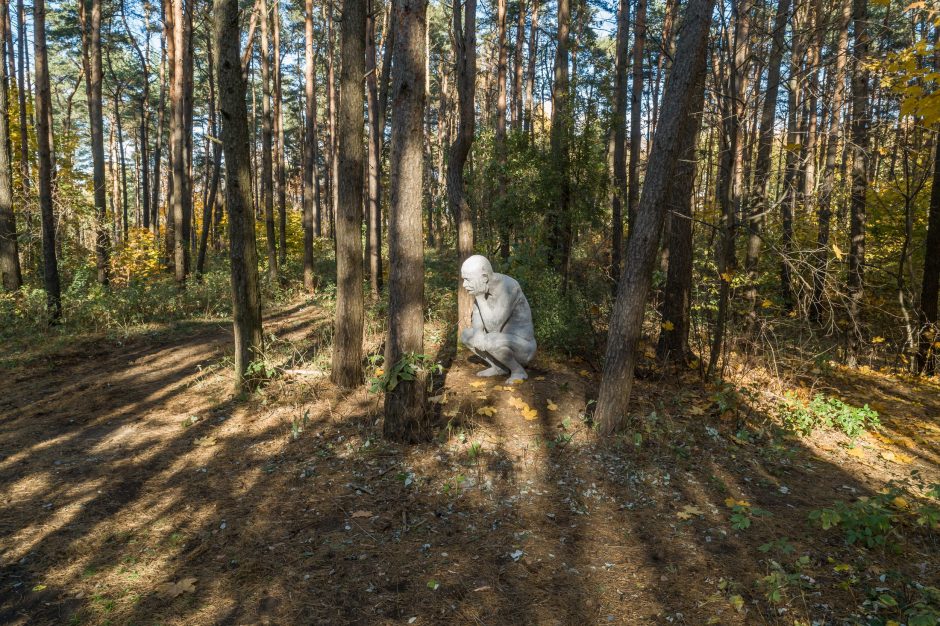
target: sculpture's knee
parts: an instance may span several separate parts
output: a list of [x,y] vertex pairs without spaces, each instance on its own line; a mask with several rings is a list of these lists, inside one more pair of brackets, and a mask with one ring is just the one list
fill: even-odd
[[476,331],[472,328],[465,328],[461,333],[460,338],[463,345],[467,346],[471,346],[471,340]]
[[502,348],[512,348],[505,340],[494,333],[486,335],[483,342],[484,348],[487,352],[492,353]]

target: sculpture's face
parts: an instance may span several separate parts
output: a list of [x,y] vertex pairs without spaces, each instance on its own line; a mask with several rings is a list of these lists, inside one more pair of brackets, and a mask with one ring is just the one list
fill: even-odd
[[488,275],[486,271],[480,268],[466,268],[461,273],[463,281],[463,287],[467,290],[470,295],[475,297],[485,295],[487,291],[488,279]]

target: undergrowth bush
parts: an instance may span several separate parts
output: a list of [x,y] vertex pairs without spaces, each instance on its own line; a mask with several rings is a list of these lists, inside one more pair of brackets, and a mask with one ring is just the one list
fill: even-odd
[[868,428],[880,426],[879,414],[866,404],[861,407],[855,407],[835,398],[817,393],[810,402],[804,402],[791,392],[787,392],[785,401],[781,407],[781,411],[784,423],[790,429],[804,436],[810,434],[818,427],[835,428],[854,440]]

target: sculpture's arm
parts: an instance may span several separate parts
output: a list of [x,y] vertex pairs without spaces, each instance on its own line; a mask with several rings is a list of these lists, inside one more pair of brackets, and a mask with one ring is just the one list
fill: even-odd
[[506,325],[518,305],[522,293],[521,289],[517,283],[513,282],[507,285],[501,293],[495,294],[496,302],[490,307],[492,315],[487,326],[489,332],[503,332]]
[[471,305],[471,327],[475,330],[480,331],[484,331],[485,329],[480,310],[474,297],[474,299]]

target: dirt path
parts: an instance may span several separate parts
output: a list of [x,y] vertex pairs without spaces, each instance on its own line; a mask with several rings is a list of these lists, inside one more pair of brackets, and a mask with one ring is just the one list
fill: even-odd
[[[905,530],[904,553],[859,551],[808,519],[808,511],[875,492],[890,478],[903,478],[913,469],[937,480],[936,408],[923,402],[928,390],[884,384],[887,431],[864,440],[857,454],[836,436],[778,440],[760,432],[758,412],[741,406],[733,417],[717,411],[711,393],[691,380],[644,379],[636,387],[644,427],[601,447],[581,419],[597,377],[588,365],[541,357],[518,388],[473,376],[478,367],[459,355],[435,400],[442,426],[438,443],[405,449],[380,439],[380,399],[364,390],[341,394],[320,376],[287,376],[246,400],[231,398],[225,353],[230,339],[229,325],[205,323],[139,337],[120,345],[106,341],[86,342],[5,373],[9,390],[0,401],[0,623],[25,624],[357,624],[792,623],[799,619],[836,623],[858,612],[866,591],[845,584],[847,564],[860,585],[888,570],[922,581],[938,580],[937,535]],[[308,357],[321,346],[328,316],[318,309],[297,307],[271,319],[267,328]],[[773,602],[764,581],[780,564],[789,575],[798,556],[810,557]],[[749,528],[736,528],[728,499],[744,506]],[[782,539],[793,547],[792,556],[759,549]],[[872,386],[873,381],[853,379],[838,384]]]

